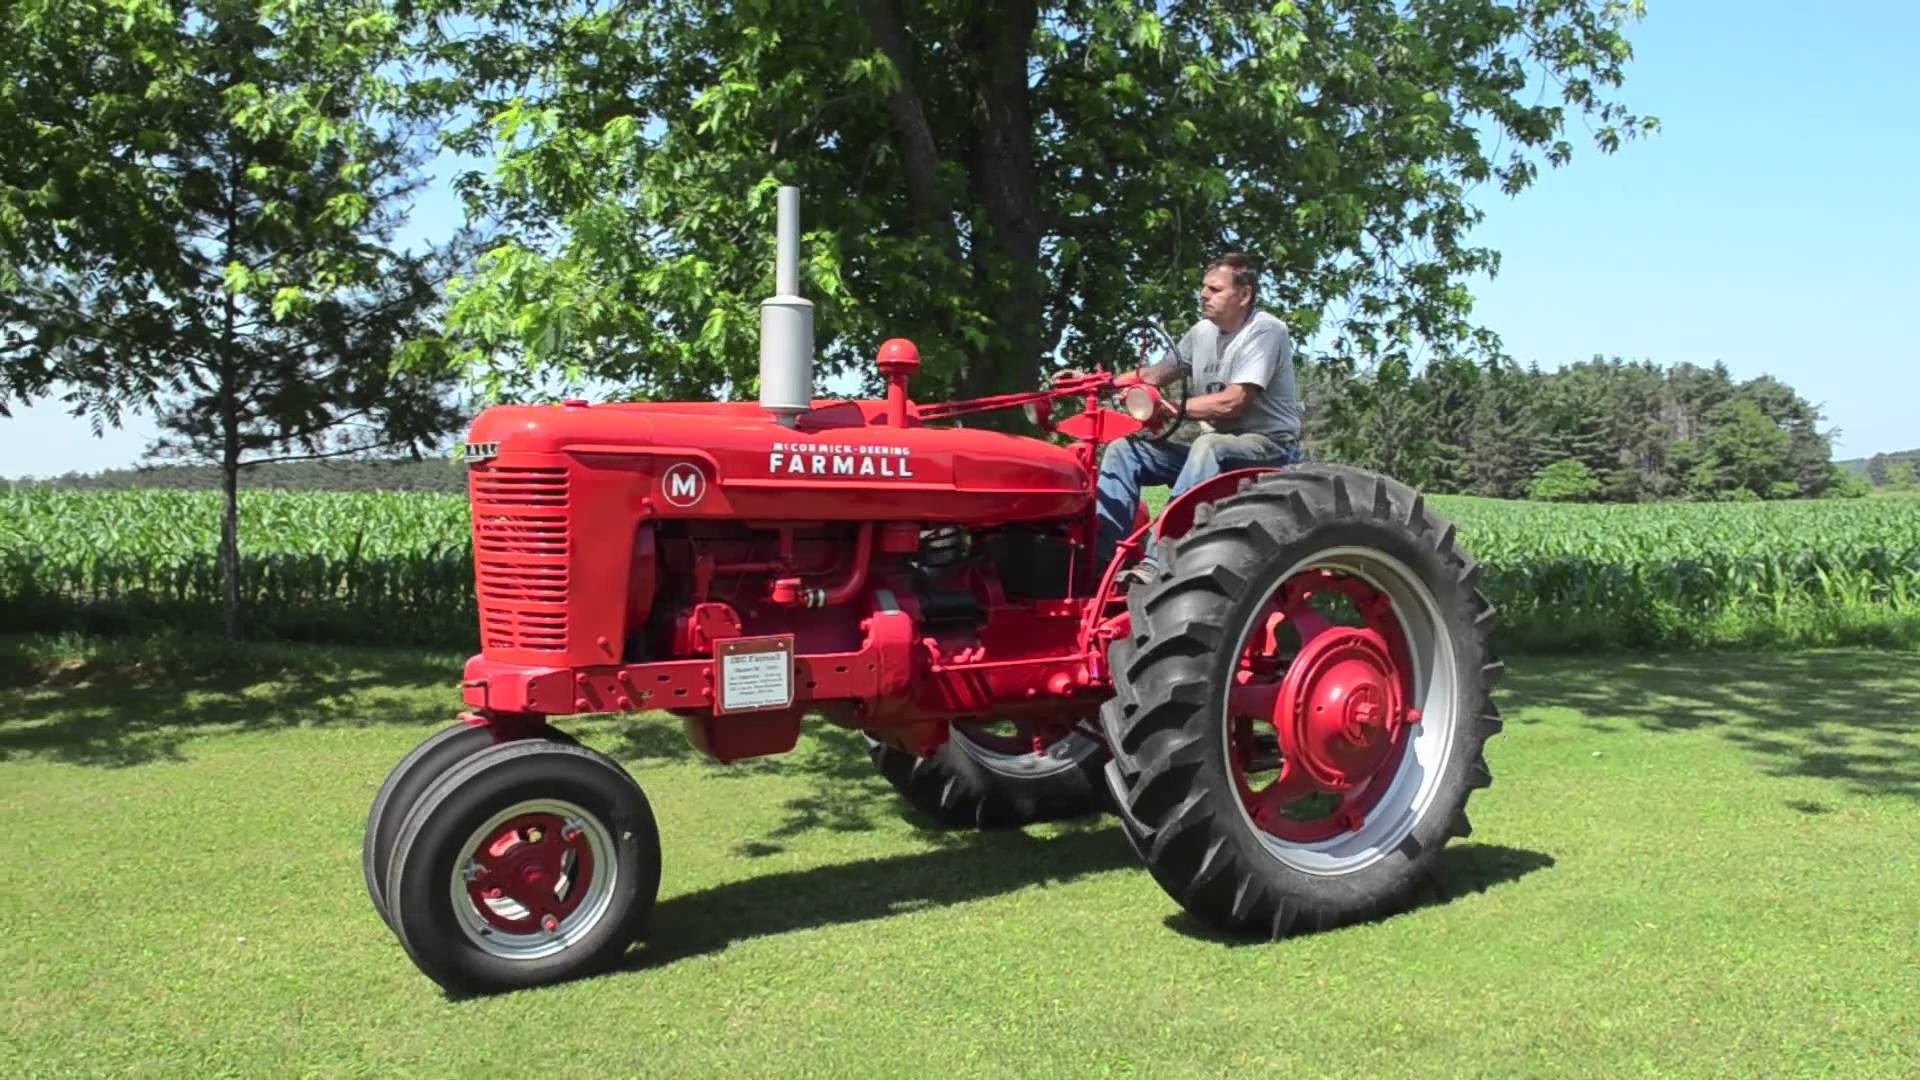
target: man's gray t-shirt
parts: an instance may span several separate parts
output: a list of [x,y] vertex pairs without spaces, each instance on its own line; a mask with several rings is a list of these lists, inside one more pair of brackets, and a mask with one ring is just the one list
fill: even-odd
[[1212,429],[1227,434],[1257,433],[1298,437],[1301,424],[1301,409],[1297,394],[1293,344],[1285,322],[1268,312],[1257,309],[1233,334],[1222,334],[1215,323],[1204,319],[1195,324],[1177,344],[1176,356],[1187,373],[1189,396],[1217,393],[1236,383],[1254,384],[1262,389],[1238,418],[1210,421]]

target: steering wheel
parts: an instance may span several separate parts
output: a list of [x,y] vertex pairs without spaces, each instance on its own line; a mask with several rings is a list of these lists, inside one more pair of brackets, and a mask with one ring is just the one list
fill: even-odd
[[[1160,323],[1149,319],[1136,323],[1126,331],[1122,341],[1138,344],[1138,366],[1147,367],[1161,357],[1172,355],[1176,350],[1176,341]],[[1127,437],[1154,443],[1169,441],[1180,432],[1187,420],[1186,409],[1189,396],[1188,378],[1184,376],[1177,380],[1178,396],[1167,392],[1168,387],[1153,387],[1173,410],[1175,415],[1159,429],[1148,427]]]
[[[1138,383],[1121,386],[1106,385],[1098,393],[1106,404],[1141,419],[1138,412],[1147,408],[1147,402],[1140,398],[1128,399],[1136,394],[1154,393],[1173,410],[1173,416],[1160,427],[1144,426],[1124,438],[1153,442],[1170,441],[1188,434],[1183,429],[1190,425],[1185,411],[1189,398],[1187,377],[1176,380],[1178,394],[1168,393],[1167,388]],[[1121,337],[1124,345],[1137,344],[1137,367],[1149,366],[1156,356],[1172,355],[1176,348],[1175,339],[1159,324],[1151,320],[1144,320],[1130,326]],[[1062,382],[1086,378],[1089,373],[1079,369],[1065,369],[1043,380],[1041,388],[1058,387]],[[1036,408],[1032,403],[1022,406],[1030,422],[1040,421]]]

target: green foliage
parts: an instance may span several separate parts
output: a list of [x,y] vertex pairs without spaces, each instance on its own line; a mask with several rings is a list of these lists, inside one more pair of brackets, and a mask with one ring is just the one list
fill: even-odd
[[1551,502],[1581,501],[1586,499],[1599,489],[1600,485],[1585,464],[1578,459],[1564,458],[1542,470],[1531,486],[1529,498],[1536,500]]
[[427,54],[458,75],[466,125],[451,129],[454,146],[497,162],[462,182],[471,209],[500,224],[499,240],[455,290],[448,324],[454,356],[494,394],[536,397],[554,377],[611,379],[642,398],[750,394],[755,386],[757,303],[772,292],[774,188],[788,182],[804,190],[805,290],[816,305],[820,373],[870,369],[874,347],[889,335],[915,338],[923,354],[922,397],[1030,387],[1048,364],[1124,363],[1122,330],[1142,317],[1190,322],[1200,266],[1226,246],[1252,250],[1272,268],[1262,298],[1304,337],[1325,328],[1340,363],[1486,351],[1494,338],[1470,324],[1466,279],[1497,267],[1497,253],[1473,243],[1472,190],[1490,184],[1511,195],[1571,156],[1570,128],[1585,127],[1605,153],[1656,125],[1609,98],[1631,53],[1622,31],[1643,9],[1638,0],[1466,0],[1447,4],[1314,0],[1268,5],[989,2],[934,0],[907,9],[888,0],[617,5],[603,10],[541,0],[436,0],[420,7]]
[[[465,499],[427,495],[242,491],[238,500],[239,532],[252,540],[239,559],[238,596],[252,628],[264,637],[397,644],[461,643],[473,637],[477,623]],[[223,579],[218,557],[223,501],[216,491],[73,492],[23,487],[0,494],[0,630],[74,628],[106,632],[218,625],[223,611]]]
[[[244,468],[239,477],[240,490],[271,489],[286,491],[378,492],[427,492],[465,496],[467,489],[467,469],[460,463],[444,456],[418,458],[367,458],[351,457],[275,462]],[[12,482],[0,478],[0,491],[10,487],[84,491],[155,490],[178,491],[220,491],[224,482],[218,465],[155,464],[134,468],[106,470],[91,474],[72,473],[35,480]]]
[[1836,467],[1835,479],[1830,493],[1833,497],[1849,499],[1866,497],[1872,490],[1872,484],[1864,474]]
[[1891,453],[1876,454],[1869,458],[1861,459],[1853,459],[1841,463],[1844,467],[1857,471],[1867,476],[1875,487],[1884,487],[1887,482],[1887,468],[1895,462],[1903,460],[1920,464],[1920,449],[1910,449]]
[[1902,458],[1888,461],[1884,467],[1884,479],[1881,486],[1893,491],[1909,491],[1920,488],[1920,479],[1916,475],[1916,470],[1913,460]]

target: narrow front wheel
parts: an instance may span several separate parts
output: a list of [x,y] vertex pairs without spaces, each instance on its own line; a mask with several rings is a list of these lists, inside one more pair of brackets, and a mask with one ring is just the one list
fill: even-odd
[[399,940],[421,971],[454,993],[484,993],[542,985],[603,970],[621,957],[650,916],[659,886],[661,863],[657,825],[640,785],[613,760],[588,748],[543,742],[520,742],[489,746],[447,773],[416,803],[402,827],[387,873],[388,905]]

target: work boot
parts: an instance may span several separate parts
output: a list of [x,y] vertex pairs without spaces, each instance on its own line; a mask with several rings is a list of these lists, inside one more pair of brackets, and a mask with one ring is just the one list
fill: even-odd
[[1145,557],[1116,575],[1115,584],[1124,592],[1136,586],[1150,584],[1159,575],[1159,568],[1151,557]]

